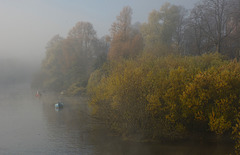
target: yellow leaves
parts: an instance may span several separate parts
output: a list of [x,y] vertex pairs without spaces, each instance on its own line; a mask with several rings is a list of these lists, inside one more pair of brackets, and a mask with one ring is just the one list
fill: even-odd
[[[122,130],[133,126],[137,129],[151,131],[153,135],[157,137],[157,134],[164,133],[170,130],[175,133],[187,131],[191,128],[192,124],[198,124],[200,127],[208,125],[211,131],[221,134],[231,129],[232,124],[236,116],[236,113],[240,110],[239,106],[240,100],[239,96],[240,90],[240,76],[239,78],[240,68],[237,64],[226,64],[222,62],[217,58],[213,58],[215,55],[199,57],[176,57],[172,56],[160,58],[152,56],[151,54],[146,54],[139,58],[134,60],[123,60],[116,62],[109,62],[111,66],[104,70],[107,74],[101,73],[103,70],[97,71],[96,76],[101,76],[101,78],[92,76],[89,84],[93,89],[89,90],[92,97],[91,101],[97,108],[97,114],[108,115],[107,118],[120,130],[121,123],[125,122]],[[197,66],[194,62],[201,62],[201,66]],[[209,65],[204,66],[205,62]]]
[[71,96],[76,96],[84,94],[86,92],[86,88],[82,87],[81,87],[79,82],[75,82],[77,83],[73,83],[67,90],[67,94]]
[[118,96],[114,95],[116,96],[113,96],[113,100],[112,101],[111,106],[113,109],[117,109],[119,105],[119,101]]
[[238,112],[238,116],[237,116],[235,124],[232,128],[232,132],[233,138],[235,141],[235,153],[238,154],[239,154],[240,150],[240,120],[239,119],[240,115]]
[[226,131],[231,128],[231,122],[226,120],[226,119],[223,115],[221,116],[214,115],[216,114],[213,112],[212,113],[209,117],[209,122],[210,130],[215,132],[216,134],[220,134],[220,135],[224,133]]
[[202,111],[197,111],[195,114],[195,119],[200,120],[205,120],[205,117]]
[[151,104],[160,104],[159,97],[158,95],[148,95],[146,99],[147,99],[147,101]]
[[[181,97],[181,100],[186,108],[191,108],[192,112],[188,113],[186,111],[186,116],[191,117],[193,114],[196,120],[202,120],[207,121],[211,131],[212,131],[218,134],[222,134],[226,131],[230,129],[236,115],[239,104],[238,105],[240,99],[239,97],[240,88],[238,84],[240,80],[236,74],[235,67],[229,64],[220,66],[221,67],[213,67],[203,72],[201,72],[195,76],[193,81],[186,86],[186,88]],[[229,70],[229,65],[232,67]]]

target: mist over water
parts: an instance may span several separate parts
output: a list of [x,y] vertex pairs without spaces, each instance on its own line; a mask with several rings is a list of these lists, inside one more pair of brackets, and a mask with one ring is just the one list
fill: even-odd
[[[42,96],[38,99],[35,95],[38,88],[33,90],[31,87],[31,82],[35,73],[38,73],[42,65],[45,74],[51,73],[53,76],[46,76],[46,81],[39,80],[40,86],[46,83],[51,83],[54,79],[58,79],[63,72],[66,77],[58,81],[52,85],[60,88],[56,90],[64,90],[61,87],[68,80],[69,84],[78,85],[84,92],[88,77],[84,75],[91,72],[92,66],[88,66],[87,57],[79,57],[81,60],[66,54],[82,51],[84,49],[67,37],[68,30],[77,22],[86,21],[85,24],[89,25],[93,24],[96,30],[97,38],[109,34],[109,29],[112,23],[123,6],[131,6],[133,9],[133,23],[137,21],[143,22],[147,22],[148,13],[154,9],[159,10],[164,1],[153,0],[150,2],[140,0],[136,1],[103,2],[97,5],[93,2],[66,2],[62,1],[58,2],[35,1],[23,0],[24,1],[1,2],[0,11],[0,17],[2,17],[2,23],[0,41],[2,44],[0,48],[1,57],[0,60],[0,155],[17,154],[22,154],[26,155],[39,154],[50,155],[55,154],[60,155],[70,154],[93,155],[129,155],[190,154],[215,154],[217,155],[233,153],[233,144],[224,142],[195,140],[176,142],[137,142],[124,139],[119,135],[108,129],[103,122],[91,116],[87,97],[74,97],[60,96],[60,94],[46,91],[42,92]],[[53,35],[60,34],[59,39],[62,44],[51,49],[44,49]],[[171,2],[178,5],[182,3],[188,8],[193,6],[193,1],[187,0],[183,3],[175,0],[171,0]],[[60,99],[64,104],[63,109],[57,110],[53,107]],[[102,49],[106,54],[110,45],[105,39],[106,49]],[[76,60],[76,66],[72,66],[66,65]],[[83,66],[87,66],[85,69],[91,71],[79,70]],[[99,48],[90,48],[89,52],[93,49],[99,52]],[[85,82],[74,81],[79,79],[83,78]],[[93,61],[99,55],[92,55]],[[84,85],[84,88],[80,87],[79,83]],[[105,62],[107,59],[98,59]],[[89,20],[90,24],[86,24]],[[80,74],[72,75],[76,73]]]
[[45,92],[41,98],[35,98],[35,91],[31,90],[30,83],[24,80],[16,79],[13,82],[9,82],[8,85],[1,85],[0,92],[0,154],[22,154],[26,155],[31,154],[66,154],[101,155],[132,155],[136,154],[140,155],[177,154],[224,154],[228,153],[233,149],[230,145],[211,143],[195,143],[191,142],[170,144],[168,143],[141,143],[121,140],[122,139],[111,132],[104,126],[102,122],[91,117],[88,107],[86,98],[76,97],[63,97],[64,107],[61,111],[55,111],[54,104],[59,100],[59,95],[54,93]]

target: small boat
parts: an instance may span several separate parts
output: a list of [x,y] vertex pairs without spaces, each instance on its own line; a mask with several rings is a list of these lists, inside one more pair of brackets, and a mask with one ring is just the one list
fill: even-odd
[[38,91],[37,91],[35,96],[39,98],[41,97],[41,93]]
[[55,104],[55,109],[59,109],[63,108],[63,103],[61,102],[59,102]]

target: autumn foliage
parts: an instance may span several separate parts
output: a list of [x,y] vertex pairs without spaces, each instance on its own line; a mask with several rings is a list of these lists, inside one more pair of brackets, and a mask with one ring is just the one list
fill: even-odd
[[88,84],[88,91],[91,98],[90,102],[93,114],[107,121],[111,128],[124,136],[138,134],[142,135],[142,139],[171,138],[180,138],[189,133],[198,132],[204,134],[213,132],[220,135],[230,133],[233,127],[237,122],[237,118],[239,111],[240,95],[240,64],[234,61],[226,61],[220,54],[213,54],[194,57],[178,57],[174,56],[162,57],[156,57],[153,55],[146,54],[135,60],[123,60],[119,63],[111,62],[107,64],[99,70],[97,70],[92,74]]
[[142,53],[143,45],[143,39],[141,34],[138,28],[131,25],[131,21],[132,9],[129,7],[124,7],[119,16],[117,16],[117,21],[112,24],[111,31],[111,35],[112,39],[110,48],[108,54],[108,58],[111,60],[117,60],[123,58],[135,58],[141,51]]
[[[236,142],[236,150],[240,152],[240,69],[238,49],[239,33],[234,25],[235,13],[229,14],[223,13],[221,18],[227,19],[222,24],[227,27],[230,19],[233,24],[231,30],[226,31],[229,27],[221,29],[215,35],[212,30],[217,30],[211,22],[217,23],[218,20],[213,22],[214,14],[226,1],[204,0],[191,11],[189,18],[186,17],[187,12],[184,8],[167,3],[158,10],[153,10],[149,15],[148,22],[131,24],[132,8],[125,6],[110,28],[110,35],[98,39],[91,23],[85,22],[78,22],[69,32],[65,39],[56,34],[46,47],[46,57],[43,61],[41,73],[39,73],[37,85],[47,89],[58,91],[66,89],[73,95],[79,95],[87,89],[92,115],[101,119],[112,129],[121,135],[128,138],[137,138],[137,140],[151,140],[185,138],[195,135],[213,135],[233,137]],[[231,9],[237,1],[232,0],[224,11],[238,10],[238,8]],[[214,2],[215,8],[210,8],[202,2]],[[234,17],[225,17],[225,15],[234,15]],[[202,11],[200,15],[198,10]]]
[[[63,38],[58,35],[54,36],[48,43],[46,49],[46,56],[42,63],[41,72],[36,75],[38,76],[35,80],[35,84],[38,89],[44,89],[54,91],[59,91],[66,90],[69,94],[74,95],[78,95],[83,93],[87,84],[88,79],[92,71],[103,63],[101,60],[102,59],[104,59],[104,55],[106,55],[108,48],[104,41],[97,38],[96,33],[91,23],[87,22],[78,22],[69,32],[67,38]],[[99,58],[101,56],[100,60]]]

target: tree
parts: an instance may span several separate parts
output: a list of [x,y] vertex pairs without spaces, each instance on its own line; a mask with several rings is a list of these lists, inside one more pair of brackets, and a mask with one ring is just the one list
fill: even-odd
[[187,21],[186,17],[188,16],[188,12],[187,11],[184,7],[180,6],[179,6],[175,9],[177,10],[176,15],[179,17],[177,18],[176,19],[176,31],[173,35],[173,39],[175,46],[176,49],[178,54],[184,55],[186,54],[185,51],[185,44],[186,38],[185,40],[186,35],[185,34],[187,25]]
[[225,48],[228,53],[226,54],[232,58],[234,58],[234,57],[239,59],[240,57],[240,44],[239,46],[240,38],[240,10],[240,1],[238,0],[232,0],[231,18],[229,23],[228,24],[231,30],[232,27],[232,30],[229,36],[229,38],[225,43],[226,48]]
[[149,15],[148,19],[148,23],[143,23],[141,28],[141,32],[143,36],[145,46],[145,50],[149,51],[153,51],[151,52],[156,53],[160,51],[155,52],[155,51],[160,48],[155,48],[161,46],[161,25],[159,21],[160,17],[159,12],[155,10],[153,10]]
[[[149,14],[148,23],[144,23],[141,30],[144,40],[146,48],[145,48],[148,52],[149,50],[154,51],[156,51],[153,53],[159,53],[160,51],[160,55],[164,55],[168,54],[171,50],[172,49],[176,51],[180,54],[182,53],[183,49],[183,41],[184,37],[185,21],[186,11],[183,7],[174,5],[172,5],[169,3],[165,3],[160,9],[159,11],[154,10]],[[167,49],[171,49],[169,51],[165,50]],[[163,51],[165,51],[168,53],[163,53]]]
[[61,81],[64,73],[64,69],[63,58],[62,43],[64,40],[63,38],[58,35],[56,35],[47,43],[46,50],[46,56],[44,60],[42,62],[41,72],[39,73],[38,77],[42,77],[42,83],[40,86],[44,88],[50,89],[59,90],[62,88]]
[[99,69],[107,60],[107,55],[109,50],[110,44],[110,38],[109,36],[105,36],[103,37],[100,39],[99,39],[97,43],[98,43],[98,44],[97,48],[98,47],[95,61],[93,65],[94,70],[97,69]]
[[131,20],[132,10],[131,8],[127,6],[128,7],[124,7],[119,16],[117,16],[117,21],[114,22],[110,30],[112,39],[108,55],[109,60],[115,60],[121,58],[129,58],[136,57],[142,50],[143,45],[142,40],[142,38],[139,30],[135,28],[131,25]]
[[88,22],[79,22],[70,30],[66,39],[61,37],[58,35],[54,36],[48,43],[46,47],[46,56],[42,63],[42,70],[39,77],[43,77],[42,84],[45,89],[49,89],[57,91],[60,91],[64,89],[68,89],[78,95],[78,91],[82,92],[87,83],[90,73],[95,69],[93,65],[96,61],[97,57],[102,53],[107,51],[107,47],[104,42],[100,41],[96,36],[96,32],[93,28],[92,24]]
[[120,15],[116,17],[117,21],[115,21],[112,25],[111,30],[110,28],[111,36],[113,37],[117,35],[121,35],[122,37],[122,39],[128,39],[125,37],[127,37],[130,31],[131,27],[132,10],[131,7],[127,6],[125,7],[124,7],[120,13]]
[[188,19],[187,23],[187,27],[185,31],[185,43],[187,48],[185,48],[188,54],[199,55],[201,55],[203,53],[204,49],[204,34],[201,29],[200,30],[198,26],[200,22],[200,19],[198,18],[194,18],[193,12],[197,10],[192,10],[190,17]]
[[96,34],[96,32],[93,27],[91,23],[87,22],[79,22],[69,31],[67,39],[64,41],[63,46],[63,52],[64,62],[67,69],[66,70],[66,78],[68,78],[68,84],[66,85],[72,85],[70,84],[78,83],[79,86],[86,86],[87,81],[91,72],[93,71],[93,66],[92,68],[95,59],[98,48],[98,40]]
[[224,53],[223,49],[225,47],[224,43],[229,39],[230,35],[233,31],[235,29],[235,25],[231,24],[230,23],[234,13],[232,9],[234,6],[234,1],[232,0],[202,0],[199,4],[195,6],[191,13],[192,27],[194,31],[195,29],[196,44],[198,48],[198,50],[203,49],[200,47],[204,47],[205,51],[205,52],[210,50],[219,52],[220,53]]
[[77,43],[80,48],[89,56],[93,56],[94,53],[92,52],[94,51],[93,47],[95,42],[96,42],[97,38],[96,36],[96,32],[93,27],[91,23],[87,22],[79,22],[69,31],[68,35],[68,39],[73,40]]
[[52,48],[61,42],[64,38],[63,38],[58,34],[54,36],[53,36],[51,40],[47,43],[46,49],[48,49]]

